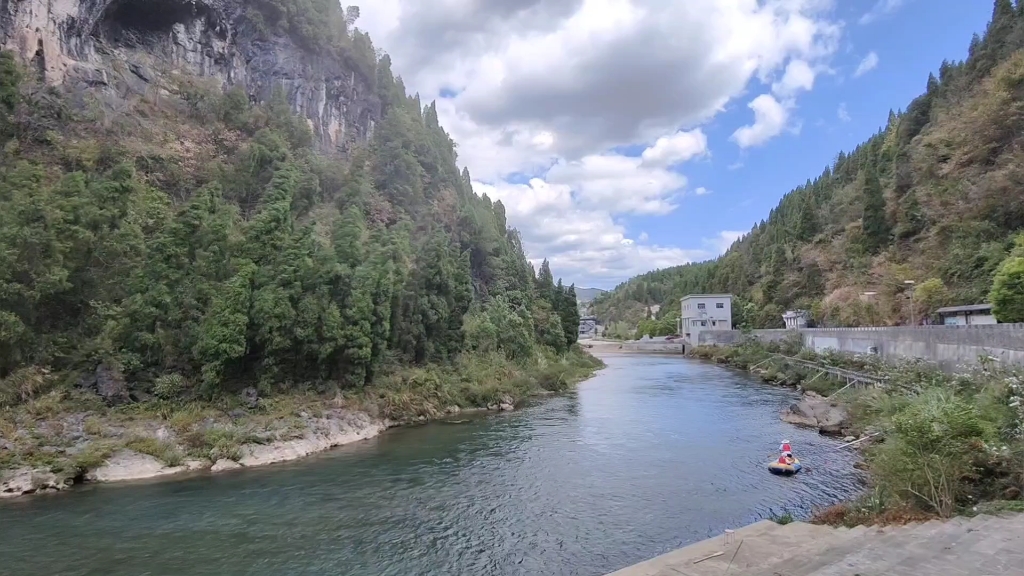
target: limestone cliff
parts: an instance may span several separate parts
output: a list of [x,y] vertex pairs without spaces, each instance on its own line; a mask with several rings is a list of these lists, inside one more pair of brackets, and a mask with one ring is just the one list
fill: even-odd
[[89,91],[110,105],[153,90],[165,90],[167,76],[184,73],[209,78],[223,87],[242,86],[254,101],[267,101],[276,88],[281,88],[295,112],[307,118],[322,150],[332,151],[369,138],[380,115],[380,104],[369,79],[339,58],[311,54],[286,35],[259,33],[248,17],[252,10],[245,0],[0,0],[0,46],[18,54],[22,61],[50,85],[62,86],[71,91]]

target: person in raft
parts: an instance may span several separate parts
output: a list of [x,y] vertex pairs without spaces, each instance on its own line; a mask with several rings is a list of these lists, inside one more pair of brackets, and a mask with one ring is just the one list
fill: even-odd
[[784,440],[780,446],[781,456],[780,454],[779,463],[781,464],[785,464],[789,465],[793,464],[794,460],[790,443],[788,440]]

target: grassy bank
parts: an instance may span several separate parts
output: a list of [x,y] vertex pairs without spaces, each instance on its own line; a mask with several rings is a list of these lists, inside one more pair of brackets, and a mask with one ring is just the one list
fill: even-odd
[[509,361],[502,355],[464,355],[451,365],[392,369],[381,375],[372,387],[346,389],[332,382],[313,382],[249,399],[242,395],[221,394],[212,398],[181,399],[178,393],[108,407],[95,392],[76,387],[67,376],[25,370],[0,382],[0,477],[3,472],[26,467],[73,479],[101,466],[116,451],[127,449],[154,457],[167,466],[177,466],[189,460],[211,463],[221,459],[238,460],[243,445],[266,444],[304,437],[314,419],[364,412],[374,419],[399,424],[423,421],[467,409],[513,404],[535,394],[563,392],[604,365],[601,361],[575,347],[563,356],[542,355],[526,366]]
[[856,430],[881,433],[876,440],[862,450],[871,481],[871,490],[859,500],[818,511],[815,521],[837,525],[898,522],[936,516],[947,517],[986,510],[1024,508],[1024,382],[1024,371],[987,361],[952,376],[925,362],[882,363],[877,357],[843,355],[838,353],[820,354],[800,348],[799,342],[763,343],[751,340],[732,348],[697,348],[695,356],[757,373],[766,381],[801,387],[827,395],[839,391],[844,384],[823,378],[811,381],[818,372],[777,359],[780,354],[868,374],[884,379],[887,385],[876,389],[846,389],[834,397],[846,405]]

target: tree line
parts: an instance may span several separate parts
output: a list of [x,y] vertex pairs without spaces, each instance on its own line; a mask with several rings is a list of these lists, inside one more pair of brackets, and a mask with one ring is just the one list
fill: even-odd
[[[519,233],[506,222],[504,205],[473,193],[468,170],[458,170],[454,143],[438,122],[436,106],[407,95],[401,79],[393,76],[387,56],[377,57],[368,41],[358,56],[372,62],[373,83],[384,111],[371,140],[344,159],[314,152],[308,124],[292,114],[280,92],[271,102],[253,106],[241,88],[222,93],[185,80],[178,87],[178,102],[163,102],[165,118],[156,130],[200,133],[211,142],[209,155],[190,165],[177,150],[141,146],[154,135],[135,124],[108,128],[20,69],[10,53],[0,52],[0,380],[32,367],[73,377],[107,365],[143,391],[168,374],[181,385],[175,394],[210,396],[254,383],[268,389],[322,381],[353,387],[371,385],[378,374],[395,366],[451,363],[464,354],[501,354],[521,364],[535,363],[541,356],[566,353],[575,342],[579,320],[573,287],[555,280],[546,260],[537,274],[524,252]],[[293,34],[320,39],[316,18],[293,18],[301,2],[265,1],[287,9],[269,23],[304,22]],[[345,22],[340,6],[312,2],[333,17],[325,22]]]

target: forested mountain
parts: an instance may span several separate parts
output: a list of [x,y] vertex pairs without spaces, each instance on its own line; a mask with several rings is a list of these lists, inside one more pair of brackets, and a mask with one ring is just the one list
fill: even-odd
[[575,290],[578,301],[582,303],[590,302],[602,294],[606,293],[605,290],[597,288],[576,288]]
[[736,326],[782,327],[781,313],[793,307],[810,310],[818,324],[840,326],[907,323],[913,311],[918,319],[942,305],[980,303],[988,298],[996,272],[1013,246],[1013,237],[1024,225],[1024,1],[996,0],[992,19],[983,36],[974,36],[966,61],[944,63],[927,80],[925,92],[900,112],[891,112],[885,127],[850,153],[841,153],[819,176],[785,195],[770,215],[716,260],[659,270],[630,279],[593,303],[597,314],[604,321],[640,322],[646,304],[662,304],[660,321],[646,329],[666,334],[674,330],[679,298],[689,293],[733,293],[737,299],[733,306]]
[[[507,226],[503,204],[473,194],[468,172],[458,170],[454,143],[438,122],[435,106],[411,97],[364,35],[345,30],[346,16],[337,3],[315,3],[327,16],[302,12],[303,3],[285,2],[290,7],[263,24],[296,36],[311,51],[328,54],[331,42],[345,42],[344,56],[372,87],[382,114],[367,143],[348,146],[343,157],[315,152],[310,121],[292,114],[283,94],[258,104],[240,87],[224,92],[188,75],[163,77],[162,86],[126,103],[123,110],[76,101],[45,85],[9,53],[0,53],[0,382],[27,382],[25,370],[74,375],[94,373],[98,365],[122,374],[137,389],[150,391],[159,380],[162,395],[211,395],[257,382],[266,387],[328,381],[361,387],[387,366],[448,363],[464,354],[499,354],[521,364],[566,351],[576,340],[578,317],[574,288],[555,281],[546,261],[537,275],[525,257],[518,232]],[[26,388],[13,385],[2,387],[0,403],[16,401]]]

